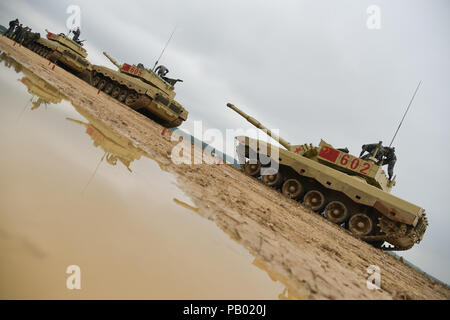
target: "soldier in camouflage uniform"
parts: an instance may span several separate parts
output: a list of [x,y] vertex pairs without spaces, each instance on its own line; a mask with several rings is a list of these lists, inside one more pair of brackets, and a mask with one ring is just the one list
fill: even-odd
[[[379,144],[378,143],[375,143],[371,144],[366,144],[362,146],[362,150],[359,157],[364,160],[369,160],[370,157],[373,157],[376,150]],[[382,153],[380,149],[375,156],[375,157],[377,160],[377,162],[380,162],[382,159],[383,154]],[[363,155],[365,152],[369,152],[367,154],[363,156]]]
[[14,32],[15,28],[18,26],[19,22],[19,21],[16,17],[16,19],[9,22],[9,27],[7,31],[5,32],[5,36],[10,37],[11,37]]
[[[388,172],[389,180],[391,180],[393,175],[393,169],[397,159],[395,153],[395,147],[381,147],[378,151],[375,157],[377,165],[388,165]],[[362,146],[362,150],[360,154],[360,158],[364,160],[369,160],[369,158],[373,156],[379,144],[380,143],[375,143]],[[368,152],[367,154],[363,156],[364,152]]]
[[11,39],[12,39],[17,42],[21,35],[23,31],[23,28],[21,23],[20,25],[18,25],[15,29],[14,33],[12,34]]
[[23,44],[23,42],[27,36],[29,32],[30,33],[31,32],[31,28],[27,27],[25,27],[19,35],[19,36],[15,38],[17,39],[15,39],[17,43]]
[[155,70],[156,73],[161,77],[165,77],[166,75],[169,71],[164,65],[159,65]]
[[388,172],[389,180],[392,180],[394,166],[397,160],[395,153],[395,147],[385,147],[382,149],[383,153],[382,165],[388,165]]
[[81,32],[79,27],[74,31],[73,32],[73,36],[72,40],[78,43],[79,43],[79,37]]

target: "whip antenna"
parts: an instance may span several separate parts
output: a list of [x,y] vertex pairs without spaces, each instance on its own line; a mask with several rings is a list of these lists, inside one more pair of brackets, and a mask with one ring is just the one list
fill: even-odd
[[152,70],[153,71],[154,71],[158,63],[165,51],[165,50],[167,47],[175,32],[177,28],[177,25],[176,25],[169,38],[162,51],[160,55],[156,61]]
[[422,79],[417,86],[417,87],[413,95],[405,112],[394,135],[389,146],[390,148],[392,144],[403,122],[407,113],[409,110],[411,105],[422,82]]

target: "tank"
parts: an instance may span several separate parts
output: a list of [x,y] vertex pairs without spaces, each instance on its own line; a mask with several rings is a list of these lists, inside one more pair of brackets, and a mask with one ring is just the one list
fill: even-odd
[[163,78],[150,69],[145,68],[142,64],[132,65],[125,63],[121,65],[114,59],[105,52],[104,54],[118,69],[118,71],[102,66],[92,65],[92,77],[90,83],[95,87],[104,92],[125,105],[156,120],[168,128],[180,126],[179,125],[188,118],[188,113],[183,106],[174,99],[176,94],[174,90],[175,83],[182,80],[177,79]]
[[244,174],[257,178],[266,185],[277,190],[286,197],[299,201],[307,207],[351,232],[354,236],[385,250],[407,250],[421,241],[428,225],[425,209],[390,194],[391,190],[395,183],[395,177],[391,182],[381,167],[376,164],[375,157],[365,160],[350,154],[348,150],[335,148],[322,139],[317,147],[311,144],[293,145],[274,134],[259,122],[230,103],[226,105],[256,127],[264,131],[284,148],[259,140],[243,136],[237,137],[237,152]]
[[87,51],[83,48],[81,43],[77,43],[62,33],[58,34],[53,33],[46,30],[47,34],[45,38],[40,37],[28,45],[28,48],[47,59],[57,64],[80,77],[85,78],[90,72],[90,64],[87,58]]

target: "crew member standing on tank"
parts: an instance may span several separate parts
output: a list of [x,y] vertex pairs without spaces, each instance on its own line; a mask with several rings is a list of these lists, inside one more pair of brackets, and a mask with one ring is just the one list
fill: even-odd
[[22,34],[24,29],[22,24],[19,24],[16,28],[12,36],[12,39],[17,42],[18,42],[18,41]]
[[23,42],[28,34],[30,31],[31,33],[31,28],[27,27],[24,27],[22,31],[19,36],[16,40],[18,43],[23,44]]
[[9,22],[9,27],[7,31],[5,32],[5,36],[10,37],[11,37],[14,32],[14,29],[18,26],[19,22],[19,21],[16,17],[16,19]]
[[79,39],[78,41],[81,32],[79,27],[76,27],[78,28],[74,31],[73,32],[73,36],[72,40],[78,43]]
[[[362,146],[362,150],[359,157],[364,160],[369,160],[370,157],[373,157],[376,150],[379,144],[378,143],[375,143],[371,144],[366,144]],[[375,157],[378,162],[382,160],[383,155],[380,149],[375,156]],[[369,154],[363,155],[366,151]]]
[[384,147],[383,150],[382,155],[383,153],[383,157],[382,162],[383,160],[383,165],[388,165],[388,172],[389,180],[392,180],[393,175],[393,171],[395,164],[397,160],[395,153],[395,147]]
[[164,65],[159,65],[155,70],[159,76],[163,78],[169,71]]

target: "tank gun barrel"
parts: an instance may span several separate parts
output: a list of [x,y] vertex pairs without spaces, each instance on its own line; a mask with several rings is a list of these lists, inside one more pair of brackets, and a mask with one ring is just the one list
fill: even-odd
[[105,52],[102,53],[116,66],[116,67],[120,69],[121,67],[119,63],[118,65],[118,62],[108,54]]
[[264,126],[258,121],[252,117],[248,115],[230,103],[227,103],[227,107],[228,107],[233,110],[244,118],[253,125],[259,129],[263,130],[265,133],[278,142],[287,149],[290,150],[291,148],[291,144],[282,138],[273,133],[267,128]]

